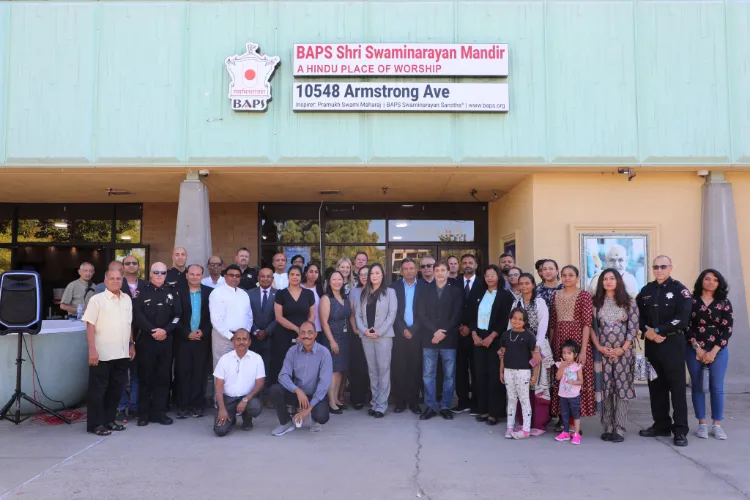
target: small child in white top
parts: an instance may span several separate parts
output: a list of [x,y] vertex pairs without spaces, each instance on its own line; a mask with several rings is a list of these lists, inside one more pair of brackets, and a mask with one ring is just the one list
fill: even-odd
[[[562,416],[563,430],[555,439],[560,442],[569,441],[575,445],[581,444],[580,425],[580,393],[583,382],[582,365],[574,361],[580,349],[576,342],[568,339],[562,347],[562,361],[554,363],[558,368],[556,375],[556,380],[560,381],[559,391],[560,403]],[[574,434],[570,436],[570,421],[572,415],[574,423]]]

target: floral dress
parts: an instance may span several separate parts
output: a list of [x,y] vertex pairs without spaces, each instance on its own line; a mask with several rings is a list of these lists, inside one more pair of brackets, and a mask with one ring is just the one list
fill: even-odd
[[542,283],[537,286],[536,290],[537,292],[537,297],[543,298],[549,308],[550,308],[553,295],[554,297],[555,292],[564,288],[564,286],[562,283],[553,288],[547,287]]
[[732,334],[733,322],[733,311],[731,303],[728,299],[716,300],[706,306],[702,300],[693,298],[691,318],[687,334],[687,339],[689,343],[696,341],[701,348],[708,351],[717,345],[722,349],[726,347]]
[[[562,360],[562,346],[568,340],[573,340],[581,346],[583,339],[583,329],[591,326],[593,314],[592,296],[587,292],[579,289],[571,295],[561,292],[553,294],[550,310],[550,327],[553,331],[552,348],[555,360]],[[582,417],[596,415],[596,409],[594,391],[594,362],[591,344],[587,348],[586,361],[583,368],[583,385],[581,389],[581,402],[580,413]],[[560,403],[558,393],[558,384],[552,384],[552,415],[560,415]]]
[[620,347],[627,341],[631,341],[631,348],[627,351],[614,362],[603,356],[597,351],[594,369],[596,376],[596,396],[597,407],[613,390],[619,399],[631,400],[636,397],[634,381],[635,356],[633,345],[638,331],[639,319],[639,313],[635,300],[631,299],[630,311],[618,306],[613,298],[605,297],[603,306],[596,310],[597,328],[596,334],[599,342],[603,347],[613,348]]

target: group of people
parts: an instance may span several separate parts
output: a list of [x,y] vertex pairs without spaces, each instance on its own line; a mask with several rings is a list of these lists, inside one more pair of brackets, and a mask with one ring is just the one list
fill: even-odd
[[[152,264],[148,283],[138,279],[138,261],[133,255],[109,265],[102,293],[74,282],[67,306],[74,312],[77,300],[84,302],[91,370],[88,431],[101,435],[124,429],[126,418],[136,416],[139,427],[153,421],[169,426],[170,395],[178,419],[204,416],[207,370],[212,364],[218,413],[213,430],[224,436],[242,415],[242,430],[252,430],[252,421],[265,407],[276,410],[279,423],[272,433],[280,437],[310,420],[310,429],[318,432],[331,416],[348,410],[344,395],[348,384],[350,405],[358,411],[369,401],[368,415],[382,419],[392,402],[394,414],[409,410],[423,420],[469,412],[477,421],[493,426],[507,418],[505,438],[522,439],[543,434],[552,417],[558,417],[555,440],[581,444],[580,418],[600,414],[604,441],[623,442],[629,401],[635,397],[636,364],[636,343],[640,333],[644,337],[653,425],[639,433],[646,437],[673,435],[675,446],[688,445],[685,362],[690,372],[693,404],[699,423],[697,437],[709,437],[702,378],[709,370],[712,418],[711,435],[726,440],[723,428],[723,382],[728,360],[727,344],[732,332],[732,312],[724,277],[714,269],[702,271],[692,292],[671,277],[672,261],[664,255],[653,260],[654,279],[633,298],[618,267],[612,266],[599,273],[589,292],[580,288],[579,270],[571,264],[560,269],[554,259],[539,259],[535,269],[541,280],[515,266],[513,255],[502,254],[499,266],[490,265],[479,275],[475,255],[468,254],[438,262],[430,255],[400,261],[401,279],[387,287],[383,267],[360,251],[352,261],[342,257],[324,281],[319,265],[295,255],[288,270],[284,253],[273,256],[273,268],[251,269],[248,249],[240,248],[229,267],[217,255],[209,258],[207,278],[201,265],[187,265],[187,252],[176,247],[171,270],[162,263]],[[81,280],[94,274],[89,263],[81,265]]]

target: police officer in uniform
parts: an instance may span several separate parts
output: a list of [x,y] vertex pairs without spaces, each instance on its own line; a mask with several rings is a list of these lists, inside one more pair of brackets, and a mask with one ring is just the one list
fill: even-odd
[[152,421],[169,426],[174,421],[166,415],[168,395],[171,378],[173,337],[179,325],[182,310],[177,290],[165,284],[167,271],[165,263],[157,262],[151,266],[150,282],[145,288],[134,305],[136,323],[138,330],[136,341],[139,381],[138,426],[144,426]]
[[185,248],[181,247],[175,247],[172,254],[173,266],[167,272],[165,283],[169,286],[180,289],[188,289],[187,274],[187,252]]
[[[687,446],[688,423],[686,393],[685,354],[686,342],[684,333],[688,326],[692,304],[690,292],[682,283],[671,278],[672,266],[671,258],[665,256],[659,256],[654,259],[652,267],[656,280],[647,284],[636,297],[640,315],[640,329],[645,338],[645,355],[657,373],[657,379],[648,382],[652,415],[654,422],[652,426],[639,432],[642,437],[669,436],[673,434],[675,446]],[[670,396],[674,415],[670,418]]]
[[241,277],[239,285],[239,288],[248,291],[257,287],[258,275],[258,269],[249,266],[250,252],[246,247],[242,247],[237,250],[235,257],[234,262],[240,269]]

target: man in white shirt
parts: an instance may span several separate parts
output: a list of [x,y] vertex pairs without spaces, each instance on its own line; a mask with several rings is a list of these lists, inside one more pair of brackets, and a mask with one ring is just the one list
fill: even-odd
[[207,267],[209,274],[209,276],[202,279],[201,284],[213,288],[217,288],[225,283],[225,278],[221,275],[223,264],[223,259],[218,256],[211,256],[207,263]]
[[89,354],[89,374],[87,432],[102,436],[110,435],[112,431],[122,431],[126,428],[115,421],[117,406],[120,399],[127,376],[128,364],[135,356],[135,351],[131,327],[133,314],[131,298],[126,294],[121,292],[122,284],[122,271],[110,269],[105,273],[106,292],[92,296],[82,320],[87,324],[86,334]]
[[278,253],[274,255],[273,260],[274,276],[273,287],[279,290],[287,288],[289,283],[288,276],[286,269],[286,264],[287,260],[285,255],[282,253]]
[[250,333],[245,329],[239,329],[234,334],[232,341],[234,350],[223,355],[219,361],[214,371],[216,394],[223,397],[217,397],[218,409],[217,419],[213,429],[216,435],[221,437],[227,434],[235,423],[237,415],[242,414],[242,430],[249,431],[253,429],[252,419],[260,415],[263,407],[258,397],[263,388],[265,379],[265,371],[262,359],[256,353],[249,351],[250,342]]
[[252,330],[253,319],[248,293],[239,287],[241,276],[239,266],[232,264],[225,269],[225,285],[214,289],[209,298],[209,308],[212,326],[212,344],[213,364],[214,370],[220,358],[234,349],[232,341],[233,334],[239,329]]

